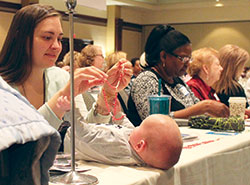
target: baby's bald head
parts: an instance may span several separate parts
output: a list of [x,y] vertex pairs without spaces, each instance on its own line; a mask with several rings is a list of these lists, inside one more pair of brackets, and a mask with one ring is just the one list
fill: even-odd
[[[178,126],[174,120],[168,116],[159,114],[151,115],[144,120],[139,127],[136,128],[134,132],[131,133],[130,142],[132,146],[136,151],[141,158],[148,164],[154,167],[163,169],[167,169],[171,167],[178,162],[182,149],[182,140],[180,132]],[[138,143],[145,143],[143,149],[138,150]]]

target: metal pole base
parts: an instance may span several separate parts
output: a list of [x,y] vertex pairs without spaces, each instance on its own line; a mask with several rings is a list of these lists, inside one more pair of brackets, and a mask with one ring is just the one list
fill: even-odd
[[77,185],[94,185],[98,184],[98,179],[96,177],[89,175],[81,174],[75,171],[71,171],[63,175],[57,176],[53,176],[50,178],[50,182],[56,184],[64,185],[68,184]]

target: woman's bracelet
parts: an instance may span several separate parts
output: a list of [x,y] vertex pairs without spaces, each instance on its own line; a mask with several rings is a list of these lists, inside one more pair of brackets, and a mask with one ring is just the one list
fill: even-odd
[[174,118],[174,111],[173,111],[169,113],[169,116],[172,118]]

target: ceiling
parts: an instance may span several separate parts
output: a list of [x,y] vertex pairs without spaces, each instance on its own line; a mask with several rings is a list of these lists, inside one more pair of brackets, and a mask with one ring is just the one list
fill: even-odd
[[223,6],[242,6],[240,5],[246,6],[250,6],[250,0],[106,0],[107,5],[113,5],[126,6],[139,8],[144,9],[160,10],[161,9],[181,8],[198,7],[212,7],[216,5]]

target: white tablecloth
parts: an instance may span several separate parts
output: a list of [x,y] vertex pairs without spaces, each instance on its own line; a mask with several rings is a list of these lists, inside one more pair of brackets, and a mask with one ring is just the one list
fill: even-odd
[[198,139],[189,142],[185,142],[184,145],[180,160],[176,165],[174,169],[173,183],[168,183],[166,184],[185,185],[245,185],[250,184],[250,134],[248,129],[244,133],[238,134],[232,133],[218,132],[214,132],[207,130],[199,130],[195,129],[181,128],[182,133],[189,133],[198,135]]
[[85,169],[92,169],[85,174],[93,175],[97,177],[100,185],[245,185],[250,184],[250,131],[247,130],[240,134],[220,132],[219,133],[208,130],[192,129],[185,127],[180,127],[182,134],[188,134],[192,136],[198,136],[197,138],[188,140],[184,142],[184,147],[179,162],[172,168],[166,171],[150,168],[119,166],[112,166],[95,163],[80,162]]

